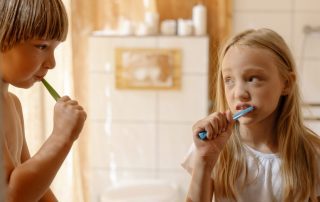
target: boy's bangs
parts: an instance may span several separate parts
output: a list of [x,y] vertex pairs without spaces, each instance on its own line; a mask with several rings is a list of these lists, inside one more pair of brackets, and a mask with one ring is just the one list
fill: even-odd
[[40,39],[51,40],[64,41],[66,38],[68,30],[68,18],[66,12],[62,3],[60,0],[40,0],[38,6],[31,12],[35,16],[24,17],[29,18],[29,23],[24,24],[29,26],[25,28],[27,33],[29,33],[27,37],[25,34],[26,39],[35,38]]
[[4,0],[0,2],[0,50],[3,51],[11,48],[16,44],[26,40],[35,39],[52,40],[63,41],[66,39],[68,30],[68,19],[66,11],[61,0],[20,0],[8,1]]

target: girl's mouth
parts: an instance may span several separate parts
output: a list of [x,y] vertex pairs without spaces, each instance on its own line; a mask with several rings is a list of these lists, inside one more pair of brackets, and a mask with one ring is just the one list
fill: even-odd
[[252,105],[246,104],[239,104],[236,106],[236,110],[243,110],[248,108],[252,106],[253,107]]

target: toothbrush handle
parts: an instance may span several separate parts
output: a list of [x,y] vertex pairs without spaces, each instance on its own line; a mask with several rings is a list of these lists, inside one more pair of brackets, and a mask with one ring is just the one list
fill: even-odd
[[[233,115],[233,120],[237,120],[242,116],[255,109],[253,108],[255,107],[252,106],[248,107],[248,108],[241,111]],[[207,132],[205,131],[203,131],[198,134],[198,135],[201,140],[205,140],[207,135]]]
[[205,131],[203,131],[198,134],[198,135],[201,140],[205,140],[207,136],[207,132]]

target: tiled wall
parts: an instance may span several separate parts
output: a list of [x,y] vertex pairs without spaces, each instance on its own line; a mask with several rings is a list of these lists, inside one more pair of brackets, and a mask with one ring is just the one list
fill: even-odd
[[[273,29],[282,35],[292,50],[298,66],[299,75],[299,79],[303,96],[305,102],[320,103],[320,81],[319,77],[320,73],[320,33],[315,33],[307,35],[303,31],[305,26],[308,25],[315,27],[320,27],[320,0],[271,0],[267,1],[261,0],[234,0],[234,32],[237,33],[245,29],[250,28],[267,27]],[[308,121],[312,128],[320,134],[320,121]],[[320,107],[308,109],[314,116],[320,117]]]
[[[90,125],[90,141],[89,146],[91,171],[90,175],[92,191],[92,202],[99,201],[99,196],[103,194],[107,188],[116,183],[124,180],[157,179],[167,179],[181,185],[181,192],[187,189],[189,178],[186,172],[181,168],[180,164],[192,141],[192,132],[191,127],[194,122],[207,114],[208,106],[208,37],[101,37],[92,36],[90,40],[90,75],[90,100],[88,114]],[[182,73],[181,90],[120,90],[115,87],[115,57],[114,52],[115,48],[170,48],[181,49],[182,53],[181,69]]]

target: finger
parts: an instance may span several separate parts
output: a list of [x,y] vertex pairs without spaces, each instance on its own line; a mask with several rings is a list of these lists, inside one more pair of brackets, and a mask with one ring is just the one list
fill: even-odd
[[78,102],[75,100],[71,100],[71,99],[67,101],[67,104],[74,105],[78,105]]
[[71,100],[69,96],[64,96],[60,98],[56,101],[61,102],[68,102],[66,101]]
[[215,124],[216,130],[216,135],[218,135],[220,133],[222,125],[221,118],[221,113],[217,113],[216,117],[215,118],[215,122],[216,126]]
[[83,107],[79,105],[72,105],[73,109],[80,110],[80,111],[84,111]]
[[211,124],[207,124],[205,127],[205,131],[207,132],[207,139],[209,139],[209,140],[213,138],[214,136],[214,130]]
[[87,118],[87,113],[84,111],[82,111],[83,115],[82,113],[83,120],[84,122]]
[[225,113],[219,113],[219,133],[220,133],[224,132],[225,128],[226,128],[228,123]]

